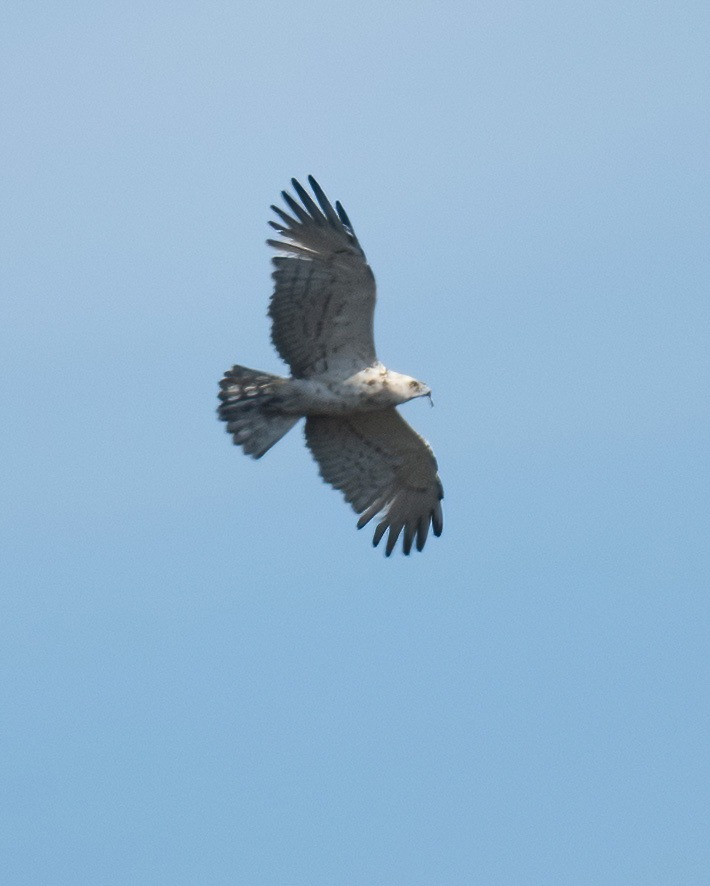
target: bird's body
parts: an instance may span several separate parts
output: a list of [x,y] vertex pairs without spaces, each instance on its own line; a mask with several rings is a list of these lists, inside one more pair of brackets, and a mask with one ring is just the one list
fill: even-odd
[[[341,415],[356,412],[369,412],[399,405],[416,397],[428,395],[429,389],[411,377],[387,370],[382,364],[362,370],[345,379],[326,377],[315,377],[306,379],[271,376],[271,383],[269,407],[285,415]],[[232,372],[245,368],[235,367]]]
[[292,377],[286,378],[236,365],[222,378],[219,413],[236,443],[255,458],[261,457],[302,417],[306,417],[306,441],[319,464],[324,479],[341,490],[360,516],[359,528],[380,512],[385,514],[375,533],[375,545],[389,528],[386,552],[389,556],[404,529],[403,551],[409,554],[413,541],[421,551],[431,524],[436,535],[441,534],[443,493],[432,450],[396,412],[395,407],[411,399],[430,395],[430,388],[413,378],[387,369],[376,359],[373,332],[375,289],[373,276],[347,216],[339,202],[334,209],[313,177],[308,177],[318,203],[293,179],[301,205],[284,191],[283,196],[295,218],[272,206],[281,221],[269,223],[288,241],[267,241],[286,255],[274,257],[276,287],[271,301],[272,339],[281,356],[291,365]]

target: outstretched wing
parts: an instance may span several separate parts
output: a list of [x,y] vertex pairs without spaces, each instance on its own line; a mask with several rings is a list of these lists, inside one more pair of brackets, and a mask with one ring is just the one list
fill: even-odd
[[388,529],[386,555],[390,556],[403,529],[403,552],[409,555],[415,538],[417,550],[422,551],[431,525],[436,536],[440,535],[443,527],[441,503],[443,490],[437,471],[437,463],[431,448],[404,420],[393,407],[382,411],[350,414],[342,417],[308,417],[306,424],[306,441],[319,465],[322,478],[344,493],[346,499],[361,516],[358,522],[359,529],[381,511],[384,515],[375,530],[373,544],[377,545]]
[[323,374],[344,378],[376,362],[373,328],[375,297],[374,277],[344,209],[336,201],[335,210],[314,178],[308,176],[317,204],[295,178],[292,183],[301,203],[284,191],[282,196],[292,215],[275,206],[271,207],[281,221],[268,222],[285,240],[267,240],[272,247],[288,254],[273,258],[275,288],[268,311],[272,321],[272,341],[280,355],[290,366],[294,376],[301,377]]

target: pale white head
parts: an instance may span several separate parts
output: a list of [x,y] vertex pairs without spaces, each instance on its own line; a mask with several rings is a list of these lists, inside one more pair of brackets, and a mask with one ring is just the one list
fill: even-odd
[[396,396],[399,402],[406,402],[412,399],[423,397],[429,397],[430,401],[433,405],[431,398],[431,389],[427,385],[420,381],[409,376],[390,371],[387,374],[387,386],[392,394]]

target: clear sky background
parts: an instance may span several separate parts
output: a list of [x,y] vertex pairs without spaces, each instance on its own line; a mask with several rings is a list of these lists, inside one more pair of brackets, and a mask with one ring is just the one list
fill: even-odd
[[[0,14],[2,92],[0,252],[0,468],[3,502],[0,518],[0,852],[3,882],[15,884],[266,884],[270,886],[438,886],[442,884],[708,884],[710,876],[710,6],[699,2],[223,2],[5,3]],[[337,492],[322,484],[298,428],[258,463],[236,449],[215,416],[217,380],[234,361],[277,372],[282,367],[269,342],[268,208],[292,177],[312,174],[346,207],[378,279],[377,342],[384,363],[430,383],[437,408],[416,400],[401,411],[436,451],[446,492],[444,534],[421,553],[385,559]]]

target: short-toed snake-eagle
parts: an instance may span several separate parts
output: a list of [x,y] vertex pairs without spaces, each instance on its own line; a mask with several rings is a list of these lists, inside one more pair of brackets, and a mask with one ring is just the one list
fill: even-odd
[[386,369],[376,358],[373,331],[376,282],[348,217],[339,201],[333,207],[315,179],[308,177],[315,200],[297,180],[291,180],[299,201],[286,192],[281,192],[289,213],[273,205],[278,220],[269,223],[283,239],[266,241],[281,254],[273,257],[275,287],[270,304],[273,345],[292,370],[289,379],[236,365],[221,380],[219,416],[244,452],[258,459],[304,415],[306,442],[318,463],[323,479],[341,491],[359,516],[358,529],[380,514],[373,542],[376,546],[387,531],[386,555],[390,555],[403,532],[403,552],[409,554],[413,544],[422,551],[431,525],[435,535],[441,535],[443,490],[432,449],[401,417],[395,407],[414,398],[430,395],[430,388],[418,380]]

